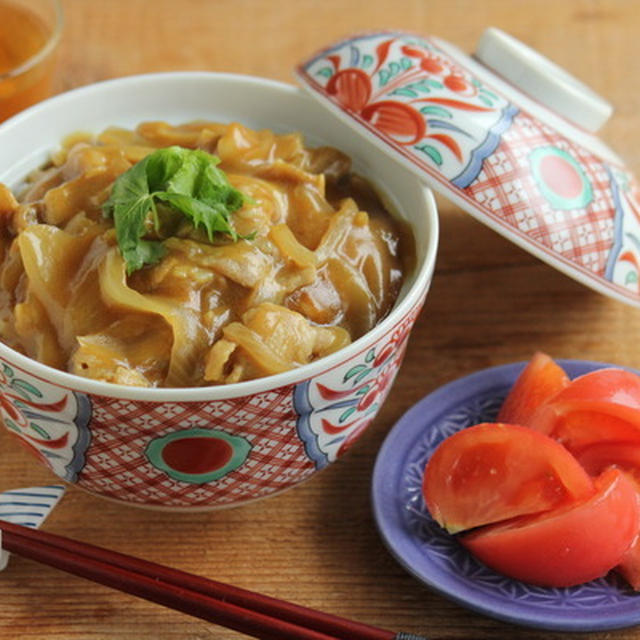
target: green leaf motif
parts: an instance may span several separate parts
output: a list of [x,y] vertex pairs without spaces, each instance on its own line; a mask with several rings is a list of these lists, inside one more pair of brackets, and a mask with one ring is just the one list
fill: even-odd
[[11,378],[14,376],[14,373],[11,367],[10,367],[5,363],[3,363],[3,372],[6,377]]
[[488,98],[482,94],[479,94],[478,97],[481,102],[490,107],[494,106],[493,105],[493,102]]
[[359,389],[355,392],[355,395],[365,395],[370,389],[370,385],[368,384]]
[[369,67],[373,64],[374,60],[373,56],[367,54],[363,56],[363,57],[361,65],[365,69]]
[[30,424],[30,428],[38,434],[41,438],[46,440],[50,440],[51,438],[50,434],[47,432],[41,427],[35,423],[31,422]]
[[373,361],[375,358],[375,347],[371,349],[370,349],[366,355],[365,358],[365,362],[369,363]]
[[333,69],[330,67],[324,67],[318,71],[317,70],[316,75],[322,76],[326,78],[331,78],[334,73]]
[[354,383],[357,384],[363,380],[371,373],[372,369],[367,368],[355,377]]
[[351,407],[345,411],[340,415],[338,419],[339,423],[342,423],[346,421],[351,415],[357,411],[357,407]]
[[403,95],[412,98],[418,98],[420,93],[431,93],[432,90],[428,83],[426,79],[418,82],[408,84],[395,90],[389,93],[392,95]]
[[5,417],[4,419],[4,423],[6,427],[18,433],[21,433],[21,431],[14,421],[9,418]]
[[494,101],[498,100],[498,96],[494,93],[485,88],[480,88],[480,93],[484,95],[493,101]]
[[638,274],[635,272],[630,272],[626,275],[625,280],[625,285],[636,284],[638,281]]
[[[379,83],[381,87],[387,84],[391,78],[395,76],[402,71],[407,69],[411,67],[411,62],[407,57],[407,62],[402,63],[402,58],[400,63],[394,61],[389,64],[387,69],[380,69],[378,73],[379,77]],[[406,66],[408,61],[408,66]]]
[[429,85],[435,88],[440,89],[444,88],[444,85],[440,82],[430,78],[425,81],[429,84]]
[[367,365],[361,364],[353,367],[344,375],[343,382],[345,382],[349,380],[355,376],[363,371],[368,369]]
[[28,399],[32,396],[43,398],[41,391],[31,384],[23,380],[19,379],[13,379],[11,383],[11,388],[18,392],[24,397]]
[[402,69],[406,71],[412,67],[412,61],[407,57],[402,57],[400,61],[400,65]]
[[418,150],[426,154],[436,165],[441,166],[443,162],[442,156],[438,150],[431,145],[425,144],[416,147]]
[[420,111],[423,114],[429,116],[435,116],[447,118],[451,119],[453,116],[451,112],[443,107],[436,105],[428,105],[421,108]]
[[432,93],[432,88],[429,83],[427,78],[420,81],[409,85],[416,90],[423,93]]
[[394,90],[389,93],[389,95],[396,95],[403,96],[411,98],[417,98],[419,94],[409,86],[405,87],[402,87]]

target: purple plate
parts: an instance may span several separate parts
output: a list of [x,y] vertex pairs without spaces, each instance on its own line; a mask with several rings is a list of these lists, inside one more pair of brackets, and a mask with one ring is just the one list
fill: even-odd
[[[521,625],[557,631],[589,631],[613,629],[640,624],[640,593],[635,593],[615,574],[571,588],[544,588],[513,580],[493,571],[475,559],[431,518],[424,504],[421,492],[423,470],[428,459],[440,442],[457,431],[477,423],[494,420],[505,396],[526,363],[522,362],[483,370],[445,385],[424,398],[404,414],[388,435],[378,455],[374,469],[372,492],[374,515],[383,540],[401,565],[423,583],[461,605],[494,618]],[[587,361],[557,360],[571,378],[609,365]]]

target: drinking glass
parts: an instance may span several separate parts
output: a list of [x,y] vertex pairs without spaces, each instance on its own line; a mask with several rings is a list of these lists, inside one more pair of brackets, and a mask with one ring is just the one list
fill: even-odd
[[4,120],[27,107],[47,97],[51,93],[55,66],[55,56],[63,25],[63,12],[60,0],[0,0],[0,121]]

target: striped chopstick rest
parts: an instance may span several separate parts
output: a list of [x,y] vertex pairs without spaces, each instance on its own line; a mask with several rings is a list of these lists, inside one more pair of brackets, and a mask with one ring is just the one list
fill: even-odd
[[[64,494],[66,488],[62,485],[49,485],[11,490],[0,493],[0,520],[35,528],[39,528]],[[0,531],[0,571],[6,567],[10,555],[2,549]]]

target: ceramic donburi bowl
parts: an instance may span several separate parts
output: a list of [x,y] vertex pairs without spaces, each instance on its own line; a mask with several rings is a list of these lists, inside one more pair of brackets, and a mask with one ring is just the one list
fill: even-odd
[[172,509],[208,509],[241,504],[292,487],[337,459],[370,424],[386,396],[401,363],[409,332],[425,299],[434,268],[438,234],[436,207],[430,191],[415,177],[394,163],[295,87],[259,78],[226,74],[183,72],[122,78],[81,88],[48,100],[11,119],[0,127],[0,182],[16,186],[29,171],[42,164],[66,135],[79,131],[98,132],[108,126],[132,127],[143,121],[162,120],[177,124],[193,120],[238,121],[252,128],[302,132],[308,145],[329,144],[351,155],[356,171],[381,186],[392,208],[413,227],[418,263],[409,275],[393,311],[371,331],[341,351],[297,369],[266,378],[222,386],[180,389],[126,387],[78,377],[40,364],[0,344],[0,410],[6,427],[59,477],[96,494],[133,505]]

